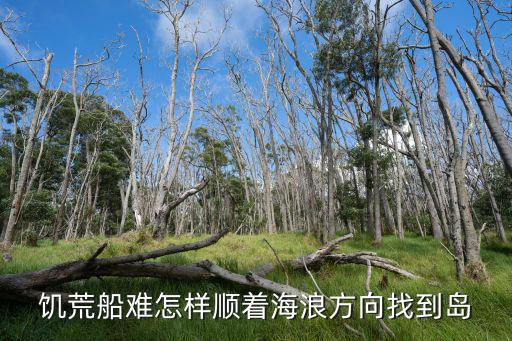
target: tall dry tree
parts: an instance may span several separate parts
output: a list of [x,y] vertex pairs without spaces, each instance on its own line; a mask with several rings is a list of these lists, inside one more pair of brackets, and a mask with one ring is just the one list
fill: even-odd
[[[427,28],[437,81],[437,98],[439,107],[443,116],[448,136],[448,140],[450,147],[450,180],[451,186],[454,190],[460,215],[464,237],[464,261],[466,273],[472,278],[482,280],[487,279],[487,274],[480,253],[480,244],[474,224],[472,215],[470,211],[470,203],[465,181],[464,172],[465,166],[465,152],[464,148],[467,143],[467,129],[465,132],[460,145],[457,131],[447,94],[447,89],[445,77],[445,64],[442,57],[442,43],[446,38],[439,33],[435,27],[433,6],[430,0],[424,0],[424,6],[419,6],[420,4],[415,0],[411,1],[422,18]],[[481,104],[482,99],[477,97],[477,101],[481,106],[482,113],[487,106]],[[466,80],[469,73],[463,74]],[[503,156],[506,165],[506,152]],[[458,67],[463,70],[463,66],[459,64]],[[498,149],[501,149],[499,144],[497,140]],[[510,148],[506,140],[506,147]],[[495,115],[493,119],[498,119]],[[456,206],[451,209],[456,210]],[[450,55],[449,50],[446,54]],[[456,60],[454,63],[457,68]],[[470,82],[467,84],[471,87]]]
[[[60,201],[54,225],[53,234],[53,243],[57,243],[62,232],[68,194],[71,177],[71,168],[74,156],[75,139],[80,118],[91,95],[99,88],[105,85],[106,81],[112,77],[102,75],[100,65],[110,58],[109,50],[105,48],[105,53],[95,60],[83,62],[79,62],[80,57],[76,48],[74,52],[73,67],[71,78],[71,93],[75,115],[71,129],[67,148],[66,161],[63,173],[63,179],[60,188]],[[79,91],[79,78],[83,78],[83,83]]]
[[14,230],[21,210],[23,200],[26,193],[30,169],[33,157],[33,151],[39,129],[40,117],[43,111],[44,99],[47,92],[47,88],[50,76],[50,68],[53,57],[53,53],[47,53],[46,56],[38,61],[43,61],[44,65],[43,73],[41,79],[37,74],[31,61],[26,54],[12,36],[18,17],[16,17],[12,11],[9,11],[6,17],[0,23],[0,29],[3,34],[16,51],[21,60],[27,67],[37,83],[39,87],[35,106],[32,114],[30,118],[30,124],[21,165],[16,183],[14,194],[6,227],[5,226],[4,237],[2,243],[2,247],[6,248],[10,246],[12,242]]
[[[195,101],[196,81],[199,71],[204,70],[204,63],[218,51],[220,41],[229,21],[229,13],[225,11],[223,25],[219,32],[213,32],[216,36],[208,42],[206,47],[202,46],[199,41],[204,34],[212,32],[201,32],[200,20],[187,24],[184,17],[194,3],[190,0],[160,0],[155,2],[149,1],[143,1],[147,9],[162,16],[168,23],[172,39],[172,63],[170,77],[170,91],[166,122],[171,131],[168,140],[168,145],[156,181],[152,200],[153,212],[151,219],[155,226],[154,234],[164,235],[170,211],[175,207],[172,202],[168,202],[169,192],[175,183],[183,154],[186,148],[196,110]],[[180,135],[178,126],[180,119],[176,109],[177,93],[178,89],[177,80],[179,72],[180,58],[187,43],[192,47],[192,59],[188,85],[187,117],[184,130]],[[206,182],[202,181],[186,192],[192,195],[204,187]]]
[[[269,62],[268,69],[264,71],[263,62],[257,58],[253,63],[256,65],[258,77],[258,86],[261,87],[261,93],[256,94],[254,89],[251,89],[242,75],[238,61],[234,62],[227,61],[229,68],[229,76],[235,92],[239,94],[240,102],[243,107],[243,111],[254,137],[254,143],[248,143],[254,147],[252,155],[256,155],[257,159],[262,171],[263,185],[263,197],[266,229],[268,233],[275,233],[277,230],[274,213],[274,203],[272,191],[272,183],[270,163],[266,147],[267,146],[266,139],[264,135],[266,118],[271,114],[271,108],[269,94],[270,81],[274,66],[273,61]],[[258,99],[259,95],[264,98],[262,101]],[[254,173],[252,178],[256,179]]]
[[[438,30],[434,23],[434,18],[433,7],[430,1],[422,3],[418,0],[409,0],[424,24],[427,28],[431,47],[444,51],[449,59],[468,86],[478,106],[500,155],[508,174],[512,174],[512,148],[496,111],[494,103],[486,94],[485,88],[479,83],[474,73],[466,61],[469,59],[474,62],[477,60],[461,53],[443,33]],[[433,12],[429,15],[428,11]]]

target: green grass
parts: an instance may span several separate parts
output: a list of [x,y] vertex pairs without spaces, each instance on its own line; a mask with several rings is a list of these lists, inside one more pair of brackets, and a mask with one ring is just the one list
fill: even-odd
[[[397,318],[386,322],[400,340],[508,340],[512,334],[512,247],[495,242],[488,242],[483,247],[482,254],[491,277],[491,284],[478,284],[467,281],[455,282],[453,262],[437,241],[410,236],[403,243],[390,236],[385,237],[382,247],[372,247],[370,236],[360,235],[356,239],[342,244],[339,252],[376,251],[379,255],[397,260],[402,267],[438,283],[436,287],[425,281],[413,281],[388,274],[389,286],[385,289],[379,289],[378,284],[384,272],[374,268],[371,284],[373,293],[387,297],[393,293],[405,292],[414,297],[418,293],[443,293],[445,303],[449,294],[459,292],[468,294],[472,308],[472,317],[468,320],[446,317],[440,320]],[[159,340],[351,340],[355,337],[345,329],[341,319],[287,320],[283,319],[259,321],[247,320],[243,317],[239,320],[213,320],[210,316],[205,320],[126,319],[117,321],[42,319],[39,306],[0,301],[0,340],[21,339],[43,340],[48,339],[101,339],[124,340],[149,338]],[[262,238],[267,238],[283,260],[314,250],[319,246],[312,236],[300,234],[277,234],[273,235],[241,236],[228,235],[212,247],[186,253],[164,257],[157,261],[173,263],[188,263],[204,259],[209,259],[241,274],[257,265],[276,260]],[[146,292],[155,298],[162,292],[185,296],[189,292],[209,292],[212,297],[214,292],[247,293],[249,288],[220,281],[188,283],[141,278],[133,279],[108,278],[75,282],[57,289],[69,292],[88,292],[97,296],[103,292],[126,295]],[[0,274],[28,271],[65,261],[89,257],[103,241],[99,237],[68,242],[60,242],[56,247],[45,241],[37,248],[17,247],[12,250],[13,261],[9,263],[0,262]],[[316,280],[326,295],[338,295],[342,292],[356,297],[364,294],[366,267],[359,265],[329,265],[315,273]],[[201,238],[195,237],[169,238],[163,241],[152,241],[142,246],[135,243],[136,235],[113,239],[105,251],[103,257],[149,250],[170,243],[183,243]],[[355,318],[349,321],[350,325],[364,332],[367,340],[384,339],[377,321],[372,318],[360,319],[356,310]],[[315,291],[310,278],[303,273],[290,273],[290,284],[308,292]],[[276,281],[285,282],[285,276],[280,270],[268,277]]]

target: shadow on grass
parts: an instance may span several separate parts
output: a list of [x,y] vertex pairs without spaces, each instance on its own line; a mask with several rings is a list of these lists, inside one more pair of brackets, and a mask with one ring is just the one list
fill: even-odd
[[507,245],[500,242],[498,242],[492,241],[485,245],[485,249],[489,251],[490,251],[503,254],[508,256],[512,255],[512,245]]

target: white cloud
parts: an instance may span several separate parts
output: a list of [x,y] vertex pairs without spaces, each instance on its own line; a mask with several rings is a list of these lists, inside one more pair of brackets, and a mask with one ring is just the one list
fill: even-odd
[[[11,62],[15,60],[17,56],[17,54],[14,48],[8,39],[0,31],[0,59],[7,60],[5,61]],[[6,17],[8,13],[7,9],[0,7],[0,20],[2,20]]]
[[11,62],[15,60],[17,56],[17,54],[13,46],[12,45],[4,35],[0,33],[0,58],[5,60],[9,62]]
[[[401,14],[405,9],[407,5],[407,1],[398,2],[398,0],[380,0],[380,6],[381,12],[383,15],[389,5],[390,9],[388,13],[384,32],[385,36],[393,36],[398,28],[398,24],[401,19],[402,21]],[[375,5],[375,0],[366,0],[372,10]]]
[[[225,31],[221,41],[221,47],[240,46],[246,46],[250,45],[249,41],[261,24],[263,17],[261,12],[255,7],[255,0],[228,0],[220,1],[204,0],[188,9],[182,20],[181,30],[185,33],[182,34],[185,39],[190,38],[190,32],[198,25],[199,31],[204,32],[197,36],[197,40],[200,47],[208,46],[211,42],[217,39],[224,26],[224,17],[226,9],[230,14],[230,19],[227,30]],[[170,48],[172,40],[172,32],[169,21],[164,16],[160,16],[156,26],[156,33],[157,37],[163,44],[164,48]]]

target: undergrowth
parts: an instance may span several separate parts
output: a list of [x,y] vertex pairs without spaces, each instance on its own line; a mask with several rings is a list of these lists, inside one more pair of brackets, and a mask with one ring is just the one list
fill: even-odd
[[[381,256],[396,260],[404,268],[422,276],[427,280],[412,281],[387,273],[387,286],[379,285],[385,272],[374,268],[370,286],[375,295],[389,296],[393,293],[405,292],[412,296],[422,293],[442,293],[446,303],[449,295],[457,292],[467,294],[472,308],[471,318],[467,320],[445,316],[441,319],[408,319],[401,317],[386,322],[400,340],[431,340],[439,339],[462,340],[508,340],[512,334],[512,294],[509,287],[512,282],[512,247],[493,240],[486,241],[482,248],[482,256],[490,276],[490,284],[480,284],[467,280],[456,282],[453,261],[437,240],[408,235],[403,243],[392,236],[385,236],[381,246],[371,246],[371,236],[360,235],[355,239],[341,244],[339,252],[374,251]],[[93,339],[126,340],[147,338],[162,340],[354,340],[354,335],[346,330],[341,319],[288,320],[284,319],[248,320],[241,314],[241,319],[213,320],[210,316],[203,320],[186,318],[171,320],[155,318],[106,321],[100,320],[48,320],[41,318],[40,306],[0,301],[0,340],[21,339]],[[283,261],[311,251],[321,246],[312,236],[296,233],[270,235],[238,236],[230,234],[208,248],[159,258],[157,262],[183,264],[209,259],[235,272],[243,274],[260,264],[275,261],[275,257],[263,239],[267,239]],[[199,282],[174,282],[155,279],[94,278],[69,284],[57,289],[68,292],[90,293],[97,297],[104,292],[125,295],[146,292],[155,298],[161,293],[186,295],[190,292],[207,292],[211,295],[222,292],[244,294],[257,290],[221,281]],[[58,263],[90,256],[105,239],[96,237],[63,242],[53,247],[48,240],[39,241],[39,247],[16,246],[12,251],[12,262],[7,263],[0,260],[0,275],[33,270]],[[327,265],[313,275],[324,293],[329,296],[344,294],[358,297],[365,294],[366,267],[359,265]],[[183,243],[205,238],[186,236],[155,241],[136,234],[111,239],[102,257],[108,257],[149,250],[173,243]],[[357,308],[348,324],[364,332],[366,340],[385,339],[376,319],[370,317],[360,319]],[[315,291],[312,281],[306,274],[289,272],[290,285],[311,293]],[[280,269],[268,277],[273,280],[285,283],[285,274]]]

